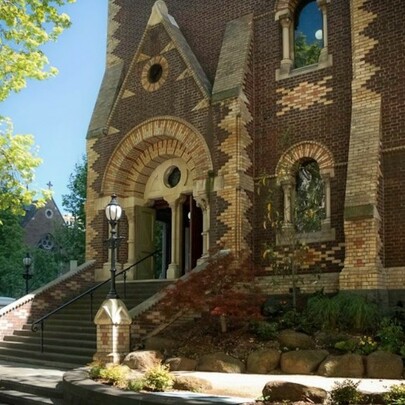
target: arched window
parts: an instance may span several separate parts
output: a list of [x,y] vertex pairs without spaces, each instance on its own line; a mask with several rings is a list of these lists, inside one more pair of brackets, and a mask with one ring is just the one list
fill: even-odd
[[294,67],[297,68],[313,64],[318,63],[321,50],[323,47],[323,31],[322,14],[317,4],[316,0],[309,0],[299,4],[295,12],[294,23]]
[[325,191],[324,182],[321,177],[318,163],[314,160],[310,159],[299,163],[297,169],[295,180],[295,188],[294,215],[294,222],[296,229],[299,233],[320,231],[322,228],[322,221],[326,218],[325,203]]
[[276,18],[280,23],[282,35],[282,58],[280,67],[277,71],[276,78],[281,79],[300,73],[303,67],[310,66],[315,69],[331,66],[332,62],[332,57],[328,52],[327,6],[331,0],[278,0],[276,8]]
[[334,175],[334,159],[329,150],[319,143],[308,141],[294,145],[282,155],[276,168],[277,182],[281,186],[283,194],[283,211],[282,226],[280,232],[277,236],[277,244],[286,244],[285,236],[293,232],[299,240],[306,242],[317,242],[335,239],[335,232],[331,225],[331,179]]

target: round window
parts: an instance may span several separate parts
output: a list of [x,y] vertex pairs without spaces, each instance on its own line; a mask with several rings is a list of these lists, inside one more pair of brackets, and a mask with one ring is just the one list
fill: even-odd
[[181,178],[181,172],[179,168],[175,166],[173,166],[167,170],[165,178],[165,182],[167,187],[172,188],[176,187],[179,183]]
[[148,72],[148,79],[150,83],[157,83],[161,78],[163,73],[163,69],[161,65],[162,64],[153,64],[150,68]]
[[51,219],[53,216],[53,211],[50,209],[46,209],[45,214],[45,216],[49,219]]
[[53,238],[51,234],[47,234],[39,241],[38,246],[41,249],[48,250],[52,250],[54,247],[55,246]]

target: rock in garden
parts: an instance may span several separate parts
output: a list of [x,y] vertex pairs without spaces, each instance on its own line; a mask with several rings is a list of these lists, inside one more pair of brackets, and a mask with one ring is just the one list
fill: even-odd
[[316,371],[322,361],[326,358],[329,353],[325,350],[300,350],[298,351],[294,351],[283,353],[281,356],[281,368],[282,372],[290,374],[310,374]]
[[357,354],[348,353],[340,356],[329,356],[323,361],[319,367],[318,372],[319,375],[330,377],[343,377],[360,378],[364,376],[365,370],[364,364],[362,356]]
[[197,392],[204,392],[208,391],[212,389],[212,384],[208,381],[204,379],[199,378],[192,376],[176,376],[173,387],[174,389],[179,390]]
[[162,363],[163,357],[162,353],[155,351],[150,351],[144,350],[142,351],[137,351],[129,353],[124,359],[123,364],[126,365],[132,369],[137,370],[145,370],[156,366]]
[[303,333],[297,332],[293,330],[288,329],[280,332],[278,336],[278,340],[281,347],[286,347],[290,349],[312,349],[316,346],[313,340],[309,335]]
[[281,381],[269,381],[265,386],[262,391],[263,397],[267,398],[273,402],[279,401],[284,403],[284,401],[310,401],[314,403],[323,403],[327,396],[327,392],[320,388],[315,387],[311,387],[301,384],[289,382]]
[[169,367],[170,371],[194,371],[196,368],[197,362],[195,359],[191,359],[183,357],[173,357],[175,358],[170,358],[165,361],[165,362]]
[[247,372],[253,374],[266,374],[277,368],[279,364],[281,353],[274,349],[269,349],[267,350],[262,350],[253,352],[248,356],[247,363]]
[[145,340],[145,350],[149,350],[158,351],[162,353],[169,354],[173,353],[175,350],[179,345],[178,341],[158,336],[154,336]]
[[209,354],[201,357],[197,364],[196,370],[199,371],[217,372],[234,373],[242,373],[245,371],[245,367],[243,363],[238,359],[228,355],[222,352],[216,352],[218,353]]
[[367,377],[372,378],[398,379],[402,378],[403,368],[403,362],[401,356],[388,352],[381,351],[377,351],[372,353],[367,356],[366,361]]

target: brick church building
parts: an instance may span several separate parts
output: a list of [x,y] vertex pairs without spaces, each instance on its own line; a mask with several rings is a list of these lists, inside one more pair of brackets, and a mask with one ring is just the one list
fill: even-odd
[[[89,165],[87,219],[87,258],[97,260],[96,280],[108,278],[108,254],[103,242],[109,233],[104,211],[112,193],[116,193],[125,213],[119,232],[126,238],[119,251],[119,262],[129,265],[154,250],[159,239],[159,264],[151,260],[131,272],[132,279],[178,278],[205,258],[211,248],[219,244],[236,252],[249,252],[259,266],[263,266],[271,278],[271,267],[262,261],[264,243],[273,245],[279,252],[283,251],[282,229],[293,228],[297,239],[307,244],[310,258],[301,269],[308,281],[314,268],[322,270],[316,286],[327,291],[364,290],[385,299],[397,300],[405,284],[405,131],[404,79],[405,75],[405,31],[395,16],[405,15],[405,1],[393,0],[388,3],[377,0],[229,0],[225,2],[184,0],[152,1],[110,0],[106,70],[87,136],[87,151]],[[262,227],[268,201],[255,189],[258,179],[267,178],[270,191],[278,192],[276,204],[281,224],[277,229]],[[299,212],[297,204],[305,205],[311,194],[311,183],[318,191],[311,204]],[[315,216],[314,226],[295,226],[303,218]],[[314,288],[310,282],[301,286],[305,292]]]

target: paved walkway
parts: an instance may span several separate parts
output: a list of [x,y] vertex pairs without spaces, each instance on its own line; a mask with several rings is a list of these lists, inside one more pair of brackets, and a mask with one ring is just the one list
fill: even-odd
[[[344,378],[327,378],[319,376],[297,375],[262,375],[240,374],[213,373],[203,372],[176,372],[173,374],[182,375],[193,376],[209,380],[213,386],[213,390],[208,394],[212,397],[214,395],[222,395],[227,397],[222,400],[218,399],[215,403],[228,403],[228,404],[252,401],[260,396],[265,383],[272,380],[280,380],[300,383],[330,390],[336,381],[344,381]],[[50,388],[55,387],[60,383],[66,370],[57,369],[38,366],[0,361],[0,380],[10,380],[25,384]],[[404,380],[361,379],[359,390],[366,392],[383,392],[388,390],[391,385],[404,383]],[[177,392],[178,393],[162,393],[161,395],[166,396],[189,397],[194,394]]]

